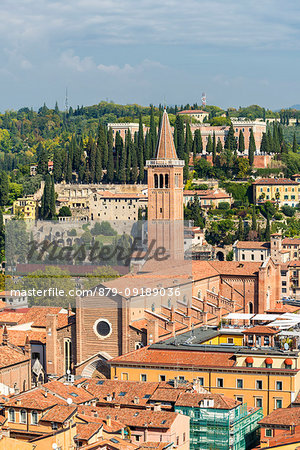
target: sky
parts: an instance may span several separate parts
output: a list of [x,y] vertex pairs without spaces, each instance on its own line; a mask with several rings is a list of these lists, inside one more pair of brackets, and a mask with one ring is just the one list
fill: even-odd
[[258,104],[267,108],[276,109],[300,103],[300,1],[293,0],[159,0],[1,0],[0,29],[0,111],[28,106],[37,109],[45,102],[48,107],[54,107],[56,100],[60,108],[64,108],[67,88],[69,106],[92,105],[105,100],[123,104],[136,103],[144,105],[164,103],[171,105],[201,103],[201,93],[206,92],[207,102],[224,108]]

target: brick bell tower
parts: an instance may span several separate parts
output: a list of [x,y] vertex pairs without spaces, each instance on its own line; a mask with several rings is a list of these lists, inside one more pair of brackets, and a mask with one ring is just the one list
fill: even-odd
[[164,247],[169,253],[171,258],[177,259],[184,259],[183,212],[183,173],[184,161],[178,159],[174,143],[168,116],[165,108],[162,118],[158,139],[155,158],[146,162],[146,166],[148,173],[148,245],[155,241],[154,250],[159,247]]

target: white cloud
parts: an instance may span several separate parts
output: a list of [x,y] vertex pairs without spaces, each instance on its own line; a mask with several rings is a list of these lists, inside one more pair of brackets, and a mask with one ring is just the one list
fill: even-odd
[[92,58],[90,57],[85,57],[81,58],[78,56],[74,54],[74,50],[67,50],[61,54],[60,61],[61,64],[66,67],[74,70],[80,72],[84,72],[89,71],[95,68],[95,64]]

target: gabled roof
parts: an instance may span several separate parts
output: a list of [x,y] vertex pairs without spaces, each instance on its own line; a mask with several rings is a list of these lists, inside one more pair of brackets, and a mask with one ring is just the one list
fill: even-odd
[[30,390],[11,397],[8,400],[5,404],[5,406],[20,407],[40,410],[42,411],[52,407],[57,404],[65,404],[65,401],[61,400],[50,393],[47,393],[43,390],[39,388],[34,389]]
[[260,420],[259,423],[263,425],[272,425],[287,426],[296,425],[294,426],[300,425],[300,407],[295,407],[291,408],[282,408],[274,410],[274,411],[267,416]]
[[21,349],[16,348],[15,349],[13,345],[7,344],[9,345],[0,345],[0,369],[9,366],[16,364],[18,364],[29,360],[29,356],[24,354]]
[[253,327],[245,329],[243,333],[246,334],[260,334],[269,335],[276,334],[280,331],[278,330],[277,330],[272,327],[260,325],[258,325]]
[[79,404],[91,401],[95,399],[95,396],[90,393],[84,388],[78,387],[72,384],[65,384],[59,381],[51,381],[44,384],[42,389],[49,391],[54,394],[61,397],[66,400],[69,398],[71,398],[74,404]]
[[194,352],[182,350],[164,350],[148,347],[144,347],[140,349],[112,359],[110,362],[112,365],[116,364],[120,365],[128,363],[132,364],[153,365],[161,366],[159,365],[190,367],[190,366],[197,367],[230,367],[235,366],[234,353],[212,352],[212,351],[208,353],[204,351]]
[[253,185],[297,185],[300,184],[296,181],[290,179],[284,178],[262,178],[253,182]]
[[235,246],[236,248],[243,249],[262,249],[260,250],[269,249],[270,247],[270,243],[268,242],[249,241],[248,241],[238,241]]
[[56,405],[53,407],[44,414],[40,420],[44,421],[53,422],[63,423],[66,421],[75,414],[77,410],[77,406],[65,405]]
[[165,109],[164,111],[161,123],[161,127],[159,131],[159,135],[158,140],[156,151],[156,159],[178,159],[177,156],[174,143],[170,125],[168,115]]
[[229,410],[234,408],[241,404],[241,403],[233,399],[224,396],[220,394],[209,394],[211,393],[206,394],[198,393],[195,390],[190,392],[182,392],[174,405],[178,406],[199,407],[201,402],[204,400],[213,400],[214,404],[212,408],[219,409],[224,409]]
[[80,440],[87,441],[91,439],[102,427],[103,425],[100,423],[81,423],[83,424],[78,423],[76,426],[77,433],[74,438],[76,440]]

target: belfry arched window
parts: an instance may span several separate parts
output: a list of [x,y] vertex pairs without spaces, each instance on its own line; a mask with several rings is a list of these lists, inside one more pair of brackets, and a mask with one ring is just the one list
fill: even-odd
[[169,176],[167,173],[165,176],[165,188],[169,188]]
[[154,187],[157,188],[158,188],[158,175],[156,174],[154,174]]
[[164,187],[164,178],[163,174],[160,174],[159,177],[159,187],[162,188]]

